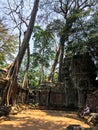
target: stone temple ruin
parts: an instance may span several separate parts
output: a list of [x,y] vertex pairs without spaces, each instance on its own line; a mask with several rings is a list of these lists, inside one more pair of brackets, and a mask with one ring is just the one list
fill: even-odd
[[[90,99],[89,94],[94,91],[98,88],[96,84],[96,76],[97,76],[96,72],[96,68],[94,64],[94,63],[91,58],[88,54],[83,54],[85,55],[77,55],[70,59],[71,58],[65,58],[63,63],[62,72],[63,82],[61,83],[44,83],[41,85],[40,86],[37,91],[38,96],[37,101],[38,101],[40,105],[53,106],[63,107],[70,108],[80,108],[84,107],[84,106],[87,101],[90,105]],[[89,96],[89,100],[88,98]]]
[[[19,88],[17,91],[17,103],[38,103],[40,107],[41,106],[49,107],[62,108],[72,108],[70,109],[77,108],[83,108],[87,101],[93,110],[98,112],[98,81],[96,81],[96,75],[97,77],[96,68],[92,59],[88,54],[83,54],[85,55],[77,55],[72,58],[67,58],[69,57],[64,58],[63,62],[62,71],[62,82],[57,82],[55,83],[51,82],[47,82],[43,83],[35,90],[31,92],[28,91],[30,90],[26,90],[19,87]],[[7,72],[7,71],[3,69],[0,69],[0,105],[2,105],[6,94],[5,92],[6,88],[7,78],[6,80]]]

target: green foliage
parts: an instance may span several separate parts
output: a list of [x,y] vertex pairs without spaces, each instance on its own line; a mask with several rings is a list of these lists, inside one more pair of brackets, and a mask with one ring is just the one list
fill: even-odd
[[[45,80],[48,74],[47,75],[47,71],[50,66],[51,59],[52,61],[54,57],[54,45],[55,39],[54,41],[54,36],[50,31],[41,29],[39,26],[36,26],[34,29],[34,35],[33,33],[34,43],[34,48],[33,52],[30,56],[30,63],[28,73],[28,84],[29,82],[28,86],[31,88],[37,87],[42,80]],[[23,62],[21,66],[20,71],[18,78],[20,83],[22,82],[25,68],[26,64],[27,55],[25,55]]]
[[44,30],[40,28],[42,27],[38,26],[35,26],[34,31],[34,36],[33,34],[34,42],[34,48],[36,49],[37,47],[38,51],[42,52],[40,51],[44,50],[51,49],[52,46],[53,48],[53,43],[55,42],[53,33],[49,30]]
[[54,82],[58,82],[58,73],[56,71],[54,74],[53,80]]
[[[30,56],[30,63],[28,73],[28,84],[29,88],[34,88],[38,86],[41,81],[46,79],[47,75],[47,69],[48,69],[50,65],[50,61],[53,60],[54,56],[54,50],[53,50],[55,39],[54,41],[54,36],[50,31],[41,29],[39,26],[36,26],[34,29],[33,34],[34,44],[34,48],[33,52]],[[21,66],[20,71],[18,78],[20,83],[22,82],[25,68],[26,64],[27,55],[25,53],[25,56]],[[45,70],[46,67],[46,72]]]
[[40,71],[38,70],[34,70],[33,68],[29,68],[28,75],[28,80],[29,78],[28,82],[29,80],[28,86],[29,84],[29,88],[34,88],[38,87],[40,78]]
[[[97,12],[91,13],[87,16],[86,15],[90,12],[88,10],[88,12],[83,15],[85,16],[83,16],[76,21],[76,23],[74,23],[70,32],[70,34],[65,48],[66,50],[66,54],[70,56],[78,54],[83,54],[87,52],[89,52],[91,56],[92,54],[93,58],[97,57],[98,59],[98,44],[97,46],[98,42],[98,17]],[[86,17],[86,20],[85,18]]]
[[[37,66],[32,63],[33,62],[32,59],[33,61],[32,56],[31,54],[30,59],[30,63],[28,73],[28,87],[32,89],[37,87],[39,84],[40,78],[40,73],[41,75],[40,70],[39,66]],[[26,61],[27,57],[27,54],[25,54],[23,61],[21,65],[21,66],[18,76],[18,80],[20,85],[22,85],[22,83],[24,75],[24,71],[26,67],[27,63],[27,59]]]
[[32,55],[32,59],[33,63],[32,63],[34,68],[39,67],[37,68],[41,68],[39,69],[43,71],[44,72],[39,71],[42,73],[43,76],[45,73],[45,68],[48,68],[50,65],[50,61],[54,59],[54,45],[55,41],[53,33],[49,30],[46,29],[46,30],[41,29],[39,26],[36,26],[34,29],[34,36],[33,34],[34,42],[34,49]]
[[17,37],[13,35],[11,35],[8,31],[8,30],[4,24],[3,24],[1,20],[0,21],[0,64],[1,66],[5,64],[7,64],[7,62],[12,62],[14,58],[16,50],[17,50]]
[[64,28],[64,21],[59,19],[55,19],[47,25],[47,30],[53,31],[51,32],[55,34],[58,36],[59,36],[59,32]]

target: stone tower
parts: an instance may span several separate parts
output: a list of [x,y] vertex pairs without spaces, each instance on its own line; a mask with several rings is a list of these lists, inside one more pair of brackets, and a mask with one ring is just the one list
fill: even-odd
[[83,55],[77,55],[72,58],[65,58],[64,61],[62,71],[64,85],[65,89],[64,88],[65,92],[65,97],[66,103],[65,101],[65,106],[68,107],[73,106],[71,107],[76,107],[80,108],[84,106],[86,102],[87,94],[90,89],[93,89],[96,77],[96,68],[93,61],[92,62],[91,56],[87,55],[89,54],[85,54]]

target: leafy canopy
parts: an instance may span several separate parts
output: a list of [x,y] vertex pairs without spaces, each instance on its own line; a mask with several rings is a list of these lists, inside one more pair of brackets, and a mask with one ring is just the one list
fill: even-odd
[[54,57],[54,49],[53,49],[55,41],[53,33],[50,31],[41,29],[41,27],[37,26],[34,28],[34,36],[33,34],[34,42],[34,48],[32,56],[33,56],[33,60],[34,66],[42,65],[43,63],[44,67],[49,67],[50,63],[49,65],[50,59],[51,61]]
[[12,61],[14,59],[16,51],[18,46],[16,45],[18,45],[17,42],[17,37],[13,35],[11,35],[6,27],[3,23],[1,19],[0,22],[0,65],[7,64],[7,63]]

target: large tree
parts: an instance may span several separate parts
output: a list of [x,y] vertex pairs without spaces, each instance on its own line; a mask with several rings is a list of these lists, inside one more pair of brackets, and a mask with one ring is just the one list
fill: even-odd
[[[64,56],[67,52],[66,45],[70,46],[70,42],[73,36],[72,35],[73,32],[72,31],[76,32],[78,35],[82,35],[81,34],[78,30],[79,29],[74,30],[75,27],[80,28],[81,25],[81,30],[84,31],[84,20],[86,24],[88,18],[90,21],[90,17],[93,11],[95,11],[97,8],[97,0],[66,0],[53,0],[55,1],[49,0],[44,0],[41,4],[41,5],[46,11],[44,13],[44,17],[41,17],[41,20],[45,22],[44,23],[47,21],[50,22],[54,20],[55,19],[60,19],[64,23],[62,27],[61,26],[61,31],[59,33],[60,40],[59,45],[60,51],[57,51],[60,53],[59,68],[59,73],[58,80],[61,81],[62,81],[62,65]],[[53,69],[52,69],[54,72],[55,66],[58,64],[54,64],[57,62],[54,62]],[[58,27],[57,22],[54,24],[56,25],[55,28]],[[59,58],[56,58],[57,60],[54,61],[58,61],[58,59]],[[43,13],[44,12],[41,12],[41,16]],[[48,18],[48,20],[45,19]],[[74,41],[75,43],[75,38]],[[77,33],[79,32],[79,34]],[[52,72],[51,73],[52,75]]]
[[40,80],[41,82],[45,80],[45,76],[47,71],[44,71],[48,68],[49,68],[51,60],[54,58],[54,45],[55,41],[53,33],[49,30],[45,29],[45,30],[38,26],[36,26],[34,30],[34,36],[33,34],[34,43],[33,58],[33,64],[35,64],[35,66],[40,68],[40,70],[39,70],[41,75],[40,76]]
[[57,6],[56,9],[57,12],[62,14],[65,20],[65,24],[64,27],[61,32],[60,41],[60,54],[59,69],[59,75],[58,80],[61,81],[62,81],[62,66],[64,54],[64,50],[65,44],[66,42],[66,45],[69,39],[70,34],[72,29],[75,25],[75,23],[77,23],[78,19],[79,21],[81,17],[83,19],[87,19],[87,17],[89,16],[84,14],[88,11],[92,11],[91,8],[93,8],[95,5],[97,1],[93,0],[94,1],[88,0],[69,0],[63,1],[65,0],[59,0],[59,6],[60,4],[59,9]]
[[9,80],[7,86],[7,90],[6,95],[7,93],[5,100],[5,102],[8,106],[10,102],[13,104],[15,100],[15,96],[18,85],[17,87],[17,78],[20,66],[26,50],[27,49],[29,45],[29,41],[32,33],[35,21],[36,15],[38,10],[39,0],[35,0],[33,9],[31,13],[31,16],[29,24],[26,32],[24,36],[22,44],[19,50],[18,54],[15,59],[15,60],[11,66],[9,71],[8,76]]
[[[73,31],[78,32],[78,29],[75,30],[75,26],[81,26],[81,30],[84,25],[81,21],[86,21],[92,13],[93,12],[91,12],[93,8],[92,8],[96,2],[96,0],[65,0],[67,1],[62,0],[58,0],[54,1],[50,0],[45,0],[41,3],[45,2],[44,4],[48,5],[50,4],[51,6],[46,6],[47,10],[46,12],[50,13],[49,12],[48,7],[51,9],[51,7],[55,6],[55,11],[59,13],[59,14],[63,16],[63,28],[61,26],[61,29],[59,33],[60,39],[60,43],[58,48],[59,48],[57,52],[57,57],[54,63],[56,63],[53,68],[52,71],[54,71],[55,67],[55,66],[57,63],[59,55],[58,53],[60,53],[59,70],[59,81],[62,81],[62,76],[61,78],[62,73],[62,69],[61,71],[64,56],[65,48],[64,49],[65,45],[66,45],[70,44],[72,37],[74,40],[72,33],[75,32]],[[14,87],[17,80],[17,77],[22,60],[24,56],[24,54],[26,50],[27,49],[29,44],[28,45],[31,36],[33,27],[34,25],[35,17],[36,13],[34,12],[37,12],[36,7],[32,12],[32,14],[31,19],[29,24],[25,23],[26,24],[28,29],[27,30],[24,37],[23,41],[21,45],[20,50],[9,72],[8,78],[10,78],[8,85],[7,92],[7,104],[9,104],[9,101],[13,99],[14,99],[13,96],[17,88],[18,87]],[[53,19],[52,18],[52,22],[54,18],[55,20],[56,15],[51,15]],[[16,11],[16,15],[17,14],[17,10],[12,10],[12,8],[11,7],[11,12]],[[18,18],[22,19],[20,20],[25,22],[23,18],[21,17]],[[17,26],[20,25],[19,27],[21,28],[21,24],[16,24]],[[18,12],[20,15],[18,16],[22,16],[21,15],[22,12]],[[36,0],[35,3],[40,2]],[[57,17],[61,19],[62,19],[62,17]],[[76,33],[81,35],[80,31],[79,33]],[[46,5],[42,6],[44,8],[45,6]],[[19,9],[18,7],[17,5],[17,9]],[[66,52],[68,51],[66,48]],[[47,21],[46,19],[45,24]],[[42,10],[41,13],[43,13]],[[51,20],[50,18],[49,22]],[[53,75],[52,72],[51,75]],[[89,40],[90,42],[90,37]],[[47,16],[49,16],[48,14]]]
[[97,18],[98,20],[97,12],[92,12],[92,14],[89,18],[85,20],[86,19],[82,19],[76,23],[76,24],[71,30],[70,38],[69,39],[68,43],[66,47],[67,54],[68,56],[72,56],[78,54],[83,54],[87,52],[91,55],[93,59],[98,60],[98,52],[97,54],[98,50],[97,52],[98,48],[98,38],[97,40],[98,34],[98,30],[97,32],[98,26],[98,22]]

